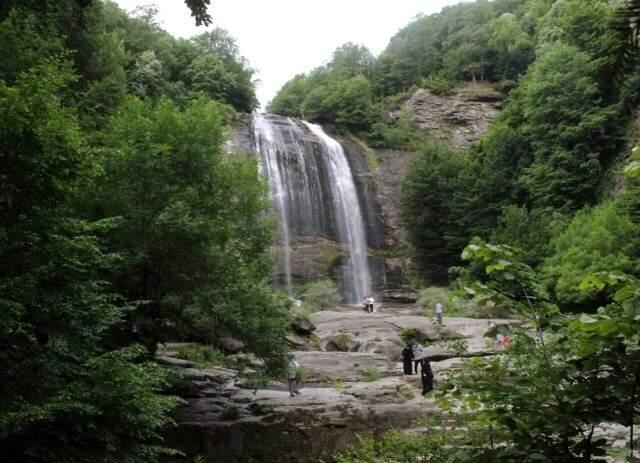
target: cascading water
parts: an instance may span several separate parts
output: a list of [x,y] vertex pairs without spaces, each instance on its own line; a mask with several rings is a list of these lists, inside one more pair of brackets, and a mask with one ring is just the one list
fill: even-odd
[[345,301],[355,303],[371,292],[371,280],[366,253],[367,243],[363,218],[352,173],[341,145],[325,133],[320,126],[308,123],[302,126],[292,119],[273,115],[253,114],[253,130],[255,149],[261,154],[261,172],[268,179],[269,189],[279,221],[279,244],[282,249],[282,271],[286,288],[290,293],[292,284],[292,250],[297,236],[308,236],[319,235],[331,238],[345,245],[348,255],[342,277],[342,290]]
[[264,117],[254,114],[253,123],[255,140],[258,150],[262,156],[261,169],[261,174],[267,178],[269,183],[269,190],[276,210],[279,216],[279,229],[280,245],[284,252],[283,261],[287,293],[292,293],[291,260],[291,252],[287,200],[286,196],[289,191],[278,159],[278,153],[284,151],[284,143]]
[[348,247],[349,255],[347,276],[350,280],[350,293],[347,298],[349,302],[356,303],[371,293],[371,279],[368,266],[366,250],[366,240],[363,221],[357,193],[350,168],[341,145],[334,139],[328,136],[319,125],[305,122],[306,126],[317,136],[323,147],[323,152],[327,154],[326,159],[330,174],[329,179],[335,205],[337,212],[336,216],[338,229],[341,239]]

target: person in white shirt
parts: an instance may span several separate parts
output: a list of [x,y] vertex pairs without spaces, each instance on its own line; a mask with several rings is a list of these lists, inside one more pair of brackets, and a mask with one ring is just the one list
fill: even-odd
[[443,305],[439,302],[437,302],[435,306],[435,314],[439,325],[443,325]]
[[369,312],[372,313],[373,313],[374,309],[374,298],[370,296],[368,296],[367,299],[367,307]]
[[290,397],[294,397],[294,395],[299,394],[298,387],[299,385],[298,376],[300,365],[295,359],[295,356],[289,361],[288,368],[288,382]]
[[417,343],[413,346],[414,362],[414,369],[416,374],[417,374],[418,366],[422,361],[424,357],[424,348],[421,344]]

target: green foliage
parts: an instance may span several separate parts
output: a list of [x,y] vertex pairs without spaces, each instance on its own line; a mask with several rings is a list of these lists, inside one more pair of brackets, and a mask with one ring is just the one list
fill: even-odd
[[442,287],[435,287],[434,286],[421,289],[418,302],[422,307],[428,311],[432,312],[434,310],[436,303],[440,302],[443,306],[445,312],[447,312],[448,306],[448,302],[450,298],[449,289]]
[[309,375],[309,370],[305,367],[301,365],[298,369],[297,371],[296,378],[298,382],[302,384],[308,381]]
[[564,230],[567,220],[563,214],[552,209],[535,209],[530,211],[525,208],[512,205],[504,208],[498,222],[498,227],[491,233],[491,241],[500,244],[505,244],[517,249],[520,257],[525,263],[535,267],[539,265],[543,259],[552,255],[554,251],[551,241]]
[[585,291],[579,288],[580,282],[588,275],[602,271],[637,272],[637,257],[638,241],[638,228],[620,210],[617,204],[609,202],[590,210],[579,212],[569,224],[564,232],[556,236],[551,242],[555,253],[544,262],[543,271],[549,285],[559,302],[567,305],[582,304],[591,301],[599,303],[602,295],[599,291]]
[[401,206],[402,222],[409,233],[409,237],[414,251],[414,259],[426,278],[434,282],[442,282],[447,280],[447,269],[458,262],[457,252],[460,246],[459,240],[456,236],[453,214],[450,205],[450,199],[455,193],[457,188],[455,180],[464,162],[455,152],[432,141],[421,147],[412,160],[409,170],[401,186]]
[[[268,202],[254,161],[222,158],[223,121],[234,108],[248,112],[256,106],[251,70],[228,34],[218,29],[191,40],[176,40],[158,27],[153,7],[142,8],[131,18],[112,2],[69,0],[25,1],[0,4],[0,39],[4,45],[0,63],[0,345],[0,445],[5,461],[126,462],[155,461],[173,451],[163,447],[161,433],[172,422],[168,414],[179,402],[168,394],[172,372],[149,361],[160,334],[211,341],[233,334],[264,360],[263,374],[276,372],[286,362],[287,301],[267,288],[270,266],[266,252],[272,237],[272,225],[260,216]],[[217,362],[217,353],[207,346],[198,353],[203,362]],[[202,7],[207,1],[188,1],[200,21],[206,20]],[[221,100],[221,105],[207,100],[206,96]]]
[[374,121],[380,118],[380,109],[374,101],[373,89],[369,77],[374,60],[367,48],[348,43],[335,50],[332,59],[327,65],[317,68],[307,75],[297,75],[291,81],[287,82],[269,105],[268,110],[283,115],[300,117],[313,121],[334,124],[342,128],[358,132],[365,132]]
[[336,347],[338,351],[346,352],[350,351],[350,348],[352,344],[352,340],[350,336],[345,334],[340,334],[335,336],[332,340]]
[[602,95],[595,79],[596,68],[587,54],[574,47],[556,43],[534,63],[517,91],[516,101],[522,105],[523,123],[521,127],[525,136],[529,137],[533,155],[533,162],[525,171],[520,181],[530,196],[533,203],[538,206],[551,206],[563,209],[575,210],[593,201],[599,176],[593,174],[601,171],[612,148],[610,135],[615,132],[616,108],[602,104]]
[[363,373],[363,380],[366,382],[374,382],[380,379],[381,375],[379,370],[378,369],[374,367],[370,367],[370,368],[365,369]]
[[[613,47],[620,38],[612,30],[613,5],[597,1],[592,9],[581,1],[567,0],[556,3],[550,11],[530,1],[526,9],[491,19],[489,28],[481,33],[492,37],[486,42],[502,51],[494,56],[508,60],[509,50],[530,50],[531,30],[543,29],[537,45],[537,57],[511,93],[503,112],[493,123],[485,137],[464,156],[421,156],[411,165],[404,183],[403,216],[422,276],[433,282],[445,282],[444,269],[457,265],[459,254],[473,236],[517,247],[527,263],[537,267],[554,252],[550,238],[557,236],[574,213],[585,206],[597,203],[614,175],[611,171],[619,154],[621,133],[630,113],[621,106],[627,97],[615,90],[603,75],[607,60],[607,47]],[[482,34],[478,43],[457,49],[450,58],[462,53],[461,63],[474,65],[474,55],[484,39]],[[582,28],[583,21],[591,24],[603,35],[586,37]],[[472,72],[456,65],[452,66],[465,72]],[[479,3],[470,8],[483,9]]]
[[159,338],[195,336],[213,343],[227,336],[242,340],[249,349],[282,364],[286,352],[281,340],[287,325],[285,298],[273,294],[266,285],[270,270],[267,250],[272,240],[272,225],[260,213],[267,205],[265,188],[258,176],[255,161],[240,157],[224,158],[221,151],[222,135],[221,115],[217,104],[202,98],[192,101],[183,111],[164,99],[156,104],[131,99],[111,122],[103,137],[105,147],[100,176],[92,187],[93,197],[86,209],[105,217],[119,216],[118,228],[109,237],[110,246],[127,250],[117,273],[116,284],[122,293],[141,302],[131,320],[139,336],[152,347]]
[[144,360],[145,350],[137,345],[115,350],[109,346],[109,333],[121,325],[128,308],[103,278],[119,260],[117,255],[106,252],[100,236],[112,229],[113,220],[90,222],[78,219],[68,208],[78,190],[78,181],[92,174],[93,165],[73,107],[65,104],[65,92],[72,79],[69,63],[54,59],[47,59],[20,73],[12,85],[0,80],[0,140],[2,181],[0,185],[0,299],[0,365],[3,375],[0,391],[0,442],[5,460],[16,461],[24,459],[77,462],[98,459],[105,462],[146,461],[166,452],[161,446],[159,431],[171,421],[167,414],[178,402],[174,397],[157,395],[166,384],[164,370]]
[[336,285],[332,280],[326,279],[316,281],[307,285],[305,289],[302,297],[305,309],[311,311],[324,310],[333,308],[339,304],[341,300],[341,298]]
[[237,420],[240,416],[240,412],[238,407],[233,406],[229,406],[225,408],[224,408],[221,413],[220,415],[220,419],[228,421]]
[[533,41],[522,14],[524,1],[496,1],[492,2],[476,2],[446,7],[440,13],[419,17],[396,34],[376,62],[373,79],[376,90],[385,95],[396,93],[411,86],[418,80],[427,77],[431,79],[466,80],[487,79],[495,82],[505,79],[516,79],[526,68],[533,57]]
[[[604,455],[606,442],[593,436],[593,427],[607,423],[631,424],[640,408],[636,401],[640,357],[638,349],[638,280],[617,272],[602,272],[588,277],[581,285],[583,289],[595,288],[599,290],[609,287],[614,295],[610,304],[600,309],[596,315],[561,315],[559,308],[549,298],[539,276],[528,266],[517,261],[509,248],[478,242],[465,248],[463,257],[482,270],[482,281],[470,284],[467,289],[481,302],[492,300],[508,301],[518,314],[531,324],[526,327],[512,327],[512,345],[502,356],[487,360],[476,359],[468,362],[463,373],[448,380],[439,394],[441,406],[446,409],[472,412],[474,426],[491,426],[491,441],[478,442],[464,451],[468,462],[488,457],[491,461],[507,461],[524,456],[540,455],[541,462],[563,457],[568,461],[588,460],[597,455]],[[606,370],[611,374],[604,376],[598,373]]]
[[177,353],[178,358],[192,361],[197,368],[209,368],[221,365],[224,360],[224,354],[214,347],[206,345],[186,344],[178,348]]
[[393,430],[386,432],[380,439],[370,435],[359,437],[357,443],[351,446],[343,453],[334,456],[337,463],[369,463],[373,461],[401,462],[406,463],[420,461],[431,463],[448,461],[448,455],[452,452],[448,445],[451,436],[450,431],[444,428],[441,423],[436,423],[435,420],[426,424],[430,431],[414,437],[400,430]]
[[224,29],[216,28],[188,40],[176,39],[159,27],[155,17],[157,10],[143,7],[136,10],[137,17],[130,17],[113,2],[107,1],[104,5],[101,21],[104,33],[113,34],[119,39],[124,53],[123,65],[125,70],[128,86],[132,94],[142,97],[157,99],[163,96],[169,97],[178,104],[183,104],[203,93],[210,98],[230,105],[239,111],[250,112],[258,106],[252,81],[254,70],[250,68],[247,61],[241,56],[233,38]]
[[406,328],[401,331],[400,336],[404,343],[408,344],[411,343],[416,343],[423,344],[429,341],[427,337],[419,330],[415,328]]

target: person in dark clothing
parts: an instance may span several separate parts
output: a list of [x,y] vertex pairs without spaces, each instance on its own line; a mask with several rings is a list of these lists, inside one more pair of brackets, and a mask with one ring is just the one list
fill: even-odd
[[421,359],[421,379],[423,388],[422,392],[423,396],[434,389],[434,375],[429,361],[425,359]]
[[414,357],[413,349],[411,344],[407,344],[407,346],[402,350],[403,363],[404,375],[413,375],[412,366],[412,361]]

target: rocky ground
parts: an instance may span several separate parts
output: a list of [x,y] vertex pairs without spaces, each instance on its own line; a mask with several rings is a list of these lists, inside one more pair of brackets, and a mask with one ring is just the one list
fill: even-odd
[[[156,357],[160,363],[173,366],[185,379],[182,395],[186,402],[175,414],[176,426],[167,431],[167,444],[182,451],[185,456],[168,459],[171,463],[193,462],[199,456],[206,462],[218,463],[285,462],[290,463],[331,462],[331,456],[352,443],[358,434],[379,434],[391,428],[400,428],[412,432],[424,431],[415,424],[415,419],[440,413],[437,404],[422,395],[419,375],[404,376],[400,356],[403,345],[400,335],[403,329],[416,328],[424,337],[437,381],[456,371],[465,357],[499,354],[484,337],[489,325],[487,319],[445,318],[445,326],[440,328],[424,315],[424,311],[414,305],[383,305],[372,315],[359,309],[345,306],[312,314],[310,323],[301,323],[292,339],[298,346],[295,356],[301,365],[305,378],[298,395],[290,398],[286,382],[273,382],[266,388],[250,389],[236,370],[224,368],[198,369],[191,362],[176,358],[178,344],[161,346]],[[628,433],[625,428],[612,426],[597,430],[597,435],[607,439],[615,450],[624,448]],[[467,351],[454,353],[451,340],[466,341]],[[513,323],[518,321],[493,319],[496,324]]]
[[[172,461],[191,461],[200,454],[208,462],[310,462],[325,458],[349,444],[357,433],[381,432],[392,427],[410,428],[416,418],[438,413],[437,405],[421,395],[419,376],[403,376],[400,355],[403,345],[400,335],[404,328],[416,328],[430,341],[429,354],[440,361],[433,363],[436,379],[457,367],[461,356],[439,343],[447,339],[465,339],[469,347],[467,355],[494,354],[483,337],[487,329],[488,320],[447,318],[442,329],[424,316],[422,309],[408,305],[380,306],[375,314],[367,314],[356,308],[346,306],[313,314],[311,320],[315,328],[312,334],[295,336],[299,350],[294,353],[302,367],[306,378],[298,396],[290,398],[285,383],[274,383],[266,389],[245,389],[236,371],[223,368],[198,370],[189,362],[175,358],[175,344],[159,349],[159,361],[180,368],[193,385],[183,394],[187,403],[176,412],[177,427],[168,432],[168,443],[182,450],[189,457]],[[512,320],[495,320],[496,323],[512,323]]]

